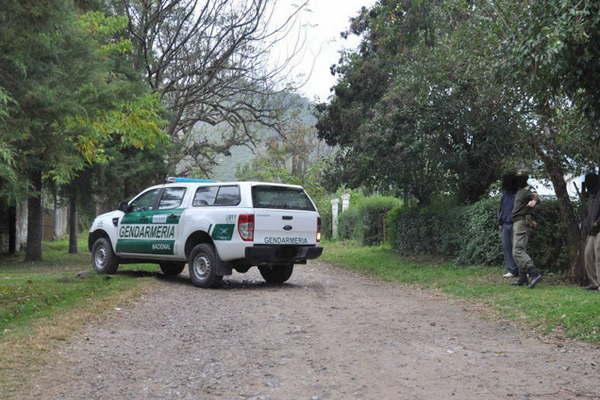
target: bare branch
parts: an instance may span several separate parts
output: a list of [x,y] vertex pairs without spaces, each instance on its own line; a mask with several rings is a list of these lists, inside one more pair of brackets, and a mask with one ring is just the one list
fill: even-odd
[[[304,1],[278,24],[273,21],[277,0],[121,0],[129,21],[129,33],[137,51],[136,68],[142,73],[149,84],[160,96],[170,113],[169,133],[175,142],[188,148],[181,148],[181,158],[190,157],[190,150],[196,151],[209,164],[218,152],[227,152],[232,145],[254,144],[255,140],[253,125],[262,125],[281,132],[285,109],[278,94],[289,75],[288,69],[302,49],[304,39],[298,33],[291,52],[279,66],[272,66],[269,58],[272,47],[293,33],[300,14],[307,6],[308,0]],[[190,138],[195,126],[203,123],[215,126],[222,124],[229,127],[222,145],[203,152],[195,145],[203,141],[197,137]],[[175,153],[168,162],[174,167],[180,160]]]

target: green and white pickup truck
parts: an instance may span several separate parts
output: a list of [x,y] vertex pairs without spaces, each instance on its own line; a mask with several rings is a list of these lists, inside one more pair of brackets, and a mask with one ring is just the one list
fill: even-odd
[[119,209],[96,217],[90,229],[88,242],[93,267],[97,272],[109,274],[116,272],[119,264],[132,263],[158,263],[164,275],[176,275],[182,272],[187,262],[192,283],[200,287],[214,287],[220,283],[223,276],[230,275],[233,269],[243,274],[255,265],[268,283],[283,283],[290,278],[295,264],[305,264],[308,259],[318,258],[322,253],[320,242],[320,216],[312,200],[300,186],[255,182],[236,182],[224,183],[184,178],[168,178],[168,183],[147,188],[131,201],[121,203]]

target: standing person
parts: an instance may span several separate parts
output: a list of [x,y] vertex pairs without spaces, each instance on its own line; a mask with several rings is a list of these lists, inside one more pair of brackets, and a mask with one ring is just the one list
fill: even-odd
[[502,177],[502,195],[498,215],[499,230],[502,244],[506,273],[502,276],[505,278],[511,278],[519,275],[518,267],[513,258],[513,221],[512,216],[515,196],[517,191],[516,182],[516,177],[514,173],[508,173]]
[[585,214],[582,223],[582,232],[586,237],[586,243],[584,256],[585,260],[585,268],[587,276],[591,284],[584,288],[587,290],[600,290],[600,193],[600,177],[594,173],[588,173],[585,177],[582,194],[585,202]]
[[527,252],[527,247],[531,229],[534,229],[537,225],[533,219],[533,213],[534,209],[539,202],[539,197],[528,184],[528,175],[523,172],[519,172],[516,177],[516,184],[519,189],[515,196],[513,211],[513,256],[515,261],[519,268],[519,279],[512,285],[523,286],[527,285],[529,288],[533,288],[542,280],[542,275],[536,268],[533,261]]

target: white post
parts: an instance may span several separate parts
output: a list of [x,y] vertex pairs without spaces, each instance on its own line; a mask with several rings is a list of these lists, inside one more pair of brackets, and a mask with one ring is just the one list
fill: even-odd
[[339,203],[339,199],[336,198],[331,200],[332,210],[332,239],[336,240],[338,237],[338,217]]
[[344,193],[342,196],[342,212],[344,212],[349,209],[350,201],[350,194],[348,193]]

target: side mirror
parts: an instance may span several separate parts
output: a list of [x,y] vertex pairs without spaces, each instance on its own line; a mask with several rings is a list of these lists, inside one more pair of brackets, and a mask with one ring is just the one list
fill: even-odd
[[120,203],[118,209],[119,210],[125,213],[127,213],[131,211],[131,209],[128,203],[124,201]]

